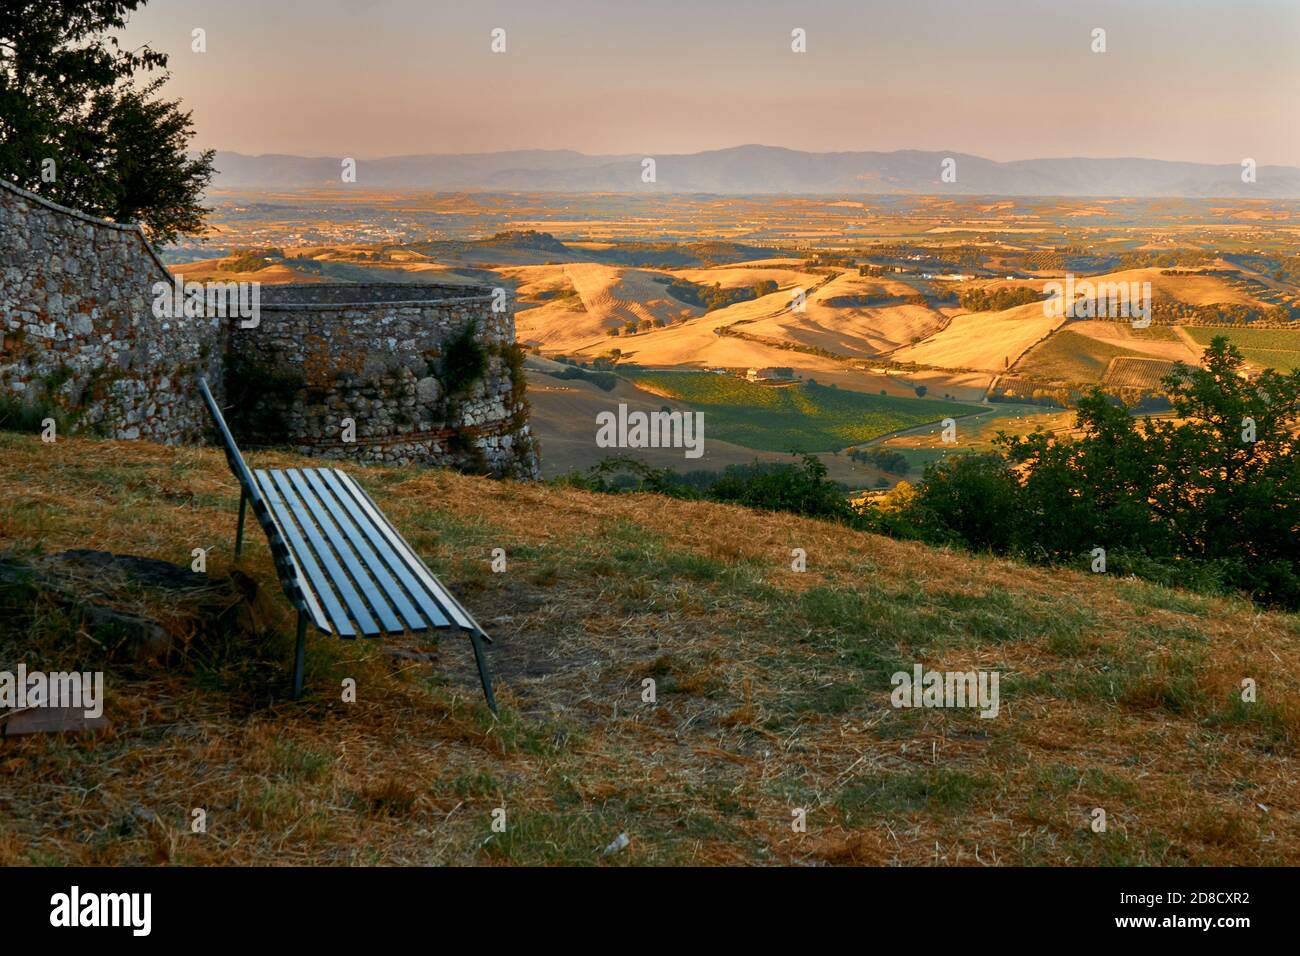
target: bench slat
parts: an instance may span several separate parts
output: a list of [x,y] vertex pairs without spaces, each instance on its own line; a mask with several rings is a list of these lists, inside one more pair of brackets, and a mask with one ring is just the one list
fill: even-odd
[[[328,510],[387,597],[409,630],[423,630],[433,625],[411,601],[419,602],[420,591],[401,566],[401,561],[389,555],[390,549],[365,517],[354,508],[349,508],[329,481],[331,469],[309,468],[300,470],[303,478],[312,488],[318,501]],[[396,574],[396,581],[390,570]]]
[[254,516],[265,532],[282,589],[297,608],[299,599],[316,626],[327,633],[332,633],[334,629],[310,586],[299,562],[285,540],[285,534],[261,491],[257,489],[257,496],[253,504]]
[[343,473],[333,469],[316,469],[316,473],[352,517],[418,605],[429,627],[440,628],[450,626],[451,622],[439,602],[413,574],[392,543],[360,506],[353,495],[340,479]]
[[314,522],[309,509],[301,500],[285,472],[277,470],[267,472],[314,550],[316,556],[328,574],[330,582],[342,598],[356,624],[365,636],[374,636],[380,633],[380,627],[375,621],[368,608]]
[[446,612],[453,622],[464,629],[482,632],[477,624],[428,568],[378,508],[365,490],[346,473],[335,470],[335,474],[349,490],[359,505],[389,542],[393,549],[403,560],[420,581],[428,592]]
[[296,559],[306,572],[310,587],[325,605],[339,635],[346,637],[356,637],[357,630],[329,584],[329,580],[320,568],[298,530],[287,505],[283,501],[267,471],[258,470],[255,476],[262,490],[264,499],[282,529]]
[[[307,481],[300,469],[288,469],[285,473],[292,484],[300,500],[306,505],[319,529],[323,531],[334,551],[343,562],[355,585],[364,596],[386,632],[399,632],[405,627],[394,613],[389,587],[397,590],[385,573],[388,587],[373,574],[364,557],[355,547],[356,530],[350,528],[351,522],[344,514],[334,516],[328,502],[320,500],[317,488]],[[417,617],[416,626],[422,624]]]

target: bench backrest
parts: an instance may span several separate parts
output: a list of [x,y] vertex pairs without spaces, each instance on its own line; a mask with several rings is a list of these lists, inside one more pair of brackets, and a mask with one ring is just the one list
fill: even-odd
[[279,527],[235,441],[205,378],[200,377],[198,381],[200,392],[222,440],[227,461],[266,536],[282,588],[294,607],[300,610],[310,610],[312,604],[305,595],[306,585],[301,569],[287,544],[283,530]]
[[230,469],[240,483],[243,490],[250,498],[260,496],[250,470],[244,461],[221,411],[205,379],[200,377],[198,381],[199,389],[223,443],[225,455]]

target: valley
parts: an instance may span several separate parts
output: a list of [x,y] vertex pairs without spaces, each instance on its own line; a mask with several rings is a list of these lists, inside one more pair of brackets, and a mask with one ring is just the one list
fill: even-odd
[[[616,408],[705,412],[707,440],[704,458],[687,464],[674,449],[636,449],[633,455],[657,467],[712,470],[810,452],[848,489],[877,489],[916,478],[937,453],[973,449],[1001,429],[1068,431],[1073,401],[1094,386],[1148,415],[1165,412],[1161,382],[1180,362],[1193,366],[1214,335],[1227,334],[1254,370],[1293,368],[1300,361],[1299,202],[1273,199],[1249,200],[914,196],[833,197],[357,191],[324,189],[218,194],[205,241],[167,251],[172,270],[193,279],[268,283],[397,281],[506,288],[515,299],[518,341],[525,347],[532,413],[548,478],[594,466],[606,453],[594,445],[596,414]],[[1079,319],[1044,304],[1067,276],[1081,287],[1150,289],[1150,324],[1081,310]],[[908,468],[883,472],[860,454],[877,443],[902,453]],[[949,417],[961,424],[948,448],[930,449],[922,438]]]

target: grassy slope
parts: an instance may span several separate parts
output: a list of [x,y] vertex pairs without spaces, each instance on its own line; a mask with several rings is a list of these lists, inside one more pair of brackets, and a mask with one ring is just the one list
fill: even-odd
[[642,388],[690,403],[705,413],[705,434],[724,441],[766,451],[828,451],[864,442],[888,432],[952,416],[969,415],[974,410],[971,406],[936,400],[874,395],[807,383],[775,388],[756,384],[728,375],[676,371],[626,373]]
[[1068,329],[1061,329],[1024,356],[1013,369],[1014,374],[1027,375],[1046,380],[1076,383],[1099,383],[1111,360],[1116,357],[1144,357],[1144,353],[1087,337]]
[[1244,358],[1265,368],[1274,368],[1284,373],[1300,367],[1300,331],[1290,330],[1208,327],[1186,327],[1187,334],[1199,344],[1208,346],[1214,337],[1225,336],[1231,343],[1239,348]]
[[[640,496],[616,498],[411,469],[350,469],[498,639],[491,653],[503,707],[497,723],[482,709],[464,642],[445,640],[433,665],[382,654],[378,645],[311,638],[305,699],[285,700],[291,621],[256,527],[240,566],[258,581],[271,630],[190,671],[109,677],[111,731],[95,738],[27,737],[0,744],[0,862],[352,863],[591,862],[622,831],[632,844],[608,863],[1300,863],[1293,663],[1300,648],[1297,619],[1133,582],[953,554],[786,516]],[[237,493],[218,451],[70,440],[53,445],[0,433],[0,548],[100,548],[188,562],[191,548],[211,545],[210,569],[229,569]],[[993,721],[965,711],[891,709],[887,675],[916,661],[942,669],[978,667],[1002,672],[1002,711]],[[1233,704],[1242,676],[1259,681],[1260,704]],[[359,702],[342,705],[337,692],[344,676],[358,679]],[[188,832],[190,808],[208,809],[208,834]],[[508,573],[489,572],[491,548],[507,549]],[[807,833],[791,832],[791,808],[808,808]],[[1106,808],[1109,832],[1089,831],[1092,808]],[[658,704],[641,703],[643,678],[658,680]],[[491,833],[492,808],[507,808],[508,832]],[[792,547],[807,549],[808,572],[790,571]],[[260,465],[302,463],[288,455],[261,454]]]

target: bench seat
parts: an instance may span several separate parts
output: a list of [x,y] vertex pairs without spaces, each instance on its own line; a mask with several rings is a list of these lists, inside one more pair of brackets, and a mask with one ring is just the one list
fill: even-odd
[[344,638],[457,626],[466,629],[477,627],[432,575],[367,494],[349,475],[335,468],[306,468],[279,470],[253,470],[253,476],[299,564],[309,588],[305,595],[314,624],[320,629]]
[[242,489],[234,554],[240,555],[247,506],[251,504],[254,515],[265,533],[283,590],[299,613],[294,679],[294,697],[301,695],[306,623],[343,639],[457,628],[470,638],[487,704],[495,712],[495,701],[480,642],[491,639],[410,546],[360,484],[342,470],[331,467],[249,469],[205,380],[200,379],[199,388],[224,444],[227,460]]

